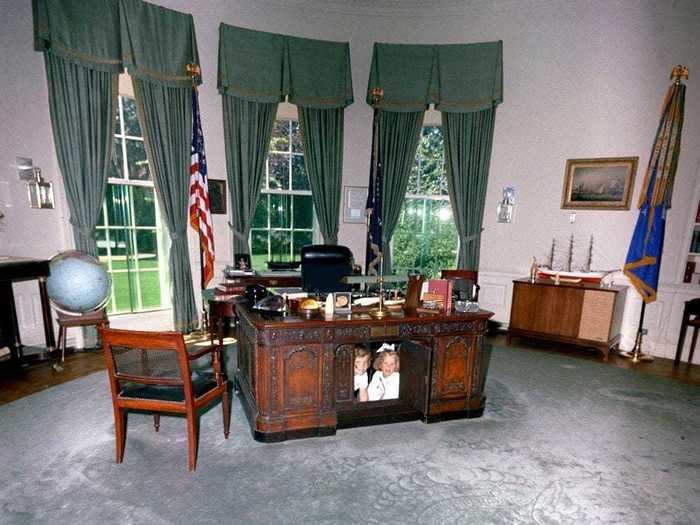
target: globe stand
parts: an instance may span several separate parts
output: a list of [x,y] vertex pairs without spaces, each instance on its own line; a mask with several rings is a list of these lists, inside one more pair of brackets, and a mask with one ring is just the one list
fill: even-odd
[[60,361],[55,362],[52,367],[55,371],[60,372],[63,370],[63,363],[65,362],[67,331],[68,328],[93,326],[98,327],[109,327],[109,322],[107,318],[105,308],[100,309],[82,314],[70,314],[57,309],[57,317],[59,328],[58,348],[61,350]]

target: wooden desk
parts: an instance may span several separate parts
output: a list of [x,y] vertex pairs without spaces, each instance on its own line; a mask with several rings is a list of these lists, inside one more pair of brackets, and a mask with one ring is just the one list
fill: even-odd
[[48,296],[46,288],[46,280],[50,273],[48,260],[40,260],[28,258],[10,257],[5,259],[0,259],[0,348],[6,346],[10,347],[12,364],[16,365],[20,363],[22,358],[22,344],[19,329],[13,292],[12,283],[27,280],[38,280],[41,301],[45,340],[48,353],[56,349]]
[[[420,419],[427,423],[454,418],[478,417],[483,414],[485,398],[484,391],[489,355],[485,342],[486,321],[494,314],[484,311],[467,314],[426,314],[406,315],[400,310],[379,321],[366,314],[353,314],[351,318],[338,316],[329,321],[320,316],[308,320],[297,315],[266,319],[241,300],[236,308],[240,322],[238,333],[238,359],[235,383],[256,440],[268,442],[304,437],[335,434],[337,428]],[[353,345],[401,341],[400,399],[359,403],[353,396]]]
[[257,284],[267,287],[301,287],[301,277],[299,272],[261,272],[258,274],[247,276],[239,276],[226,279],[225,283],[220,283],[228,288],[240,288],[245,289],[246,285]]
[[619,344],[621,325],[627,287],[617,286],[602,289],[598,284],[584,283],[563,283],[556,285],[552,280],[538,280],[532,284],[527,277],[513,281],[513,292],[510,321],[507,340],[509,345],[513,336],[521,336],[542,339],[595,348],[602,352],[606,362],[611,348]]

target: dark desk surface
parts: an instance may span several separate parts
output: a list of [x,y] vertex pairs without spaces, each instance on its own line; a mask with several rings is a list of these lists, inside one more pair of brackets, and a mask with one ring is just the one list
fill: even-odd
[[33,279],[40,277],[46,277],[50,274],[49,267],[49,261],[37,259],[20,257],[14,257],[0,256],[0,281],[19,281]]
[[369,314],[369,308],[364,307],[361,311],[346,315],[335,314],[332,318],[326,318],[322,309],[308,317],[299,313],[294,313],[284,316],[268,314],[250,309],[246,301],[241,301],[239,305],[244,305],[245,314],[252,325],[259,329],[264,328],[314,328],[326,326],[330,324],[348,326],[374,324],[397,324],[401,323],[424,324],[434,323],[438,321],[463,321],[486,320],[493,316],[493,312],[482,310],[477,312],[465,313],[454,312],[448,313],[421,313],[407,314],[401,309],[388,309],[389,315],[381,319],[376,319]]

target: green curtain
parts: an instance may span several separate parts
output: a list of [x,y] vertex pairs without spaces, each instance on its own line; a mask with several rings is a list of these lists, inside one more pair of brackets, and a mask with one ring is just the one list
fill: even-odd
[[368,104],[372,105],[372,89],[379,86],[385,92],[377,107],[393,111],[419,111],[434,103],[438,110],[464,113],[487,109],[503,101],[502,41],[470,44],[419,45],[375,43],[366,98]]
[[122,72],[122,63],[119,26],[119,5],[117,0],[32,0],[34,28],[34,49],[62,57],[67,61],[93,69],[114,73]]
[[424,112],[401,112],[379,111],[379,158],[382,168],[382,250],[384,257],[384,273],[389,275],[392,271],[392,266],[390,248],[390,242],[397,224],[404,201],[411,169],[415,160],[416,152],[420,137]]
[[187,239],[191,132],[191,88],[181,88],[153,83],[135,78],[133,83],[149,164],[157,194],[172,241],[169,258],[169,268],[172,281],[172,298],[175,329],[184,332],[193,331],[197,322],[197,317]]
[[119,10],[122,54],[124,65],[128,70],[131,77],[173,87],[190,88],[193,82],[186,69],[187,64],[199,64],[198,51],[194,23],[192,15],[166,8],[139,0],[120,0]]
[[344,108],[314,109],[299,106],[299,118],[306,170],[309,177],[313,201],[322,235],[326,244],[337,244],[342,183]]
[[449,192],[454,218],[459,236],[459,247],[458,268],[477,271],[479,267],[480,243],[495,120],[496,109],[495,107],[472,113],[442,113],[442,118],[445,149],[445,158]]
[[315,40],[259,31],[221,24],[219,30],[218,87],[221,95],[230,95],[249,101],[264,103],[280,102],[287,96],[290,103],[310,108],[329,108],[344,107],[352,103],[353,97],[349,46],[348,42],[338,42]]
[[265,164],[278,104],[274,102],[252,102],[228,95],[223,95],[223,117],[227,175],[231,205],[231,221],[229,225],[232,231],[234,254],[249,254],[248,238],[265,170]]
[[58,161],[64,183],[76,249],[94,256],[98,255],[94,232],[105,195],[107,177],[111,162],[114,123],[118,93],[117,74],[88,68],[65,60],[61,57],[47,52],[45,58],[51,120]]

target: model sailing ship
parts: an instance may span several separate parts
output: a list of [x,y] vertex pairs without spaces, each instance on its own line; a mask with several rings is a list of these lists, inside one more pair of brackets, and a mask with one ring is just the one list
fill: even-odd
[[556,240],[553,238],[549,256],[549,264],[545,266],[537,266],[537,278],[557,280],[565,282],[588,282],[598,284],[611,271],[595,271],[591,270],[593,254],[593,236],[591,236],[588,247],[586,260],[583,266],[579,270],[575,270],[573,263],[574,247],[574,235],[570,236],[568,247],[566,261],[562,268],[558,268],[555,264]]

